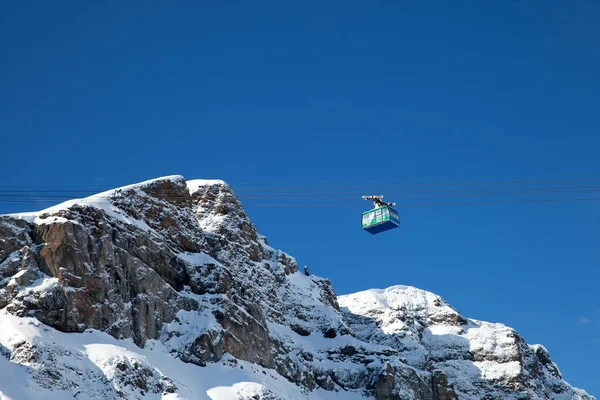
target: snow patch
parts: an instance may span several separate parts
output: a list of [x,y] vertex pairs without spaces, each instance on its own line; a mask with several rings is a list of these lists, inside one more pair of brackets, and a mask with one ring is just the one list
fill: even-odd
[[63,217],[53,216],[51,216],[47,218],[42,218],[41,219],[39,215],[34,219],[33,223],[37,225],[51,224],[58,223],[64,223],[71,222],[76,223],[75,221],[71,221]]
[[225,186],[230,187],[225,181],[216,179],[196,179],[187,181],[187,186],[190,194],[194,194],[196,192],[202,187],[218,185],[219,186]]
[[178,254],[177,253],[177,257],[186,262],[192,265],[197,266],[208,264],[212,264],[220,266],[222,264],[207,254],[202,252],[198,253],[182,252]]
[[24,220],[29,223],[33,223],[38,214],[38,212],[24,212],[20,213],[2,214],[5,216],[10,217],[15,219]]

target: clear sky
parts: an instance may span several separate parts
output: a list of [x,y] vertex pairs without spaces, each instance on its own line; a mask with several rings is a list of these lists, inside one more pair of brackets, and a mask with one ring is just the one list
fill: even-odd
[[[47,2],[3,2],[0,6],[0,188],[107,188],[178,173],[187,178],[222,178],[239,189],[263,186],[349,186],[367,182],[390,198],[403,192],[379,190],[388,184],[517,180],[567,180],[600,176],[600,79],[600,3],[596,1],[493,1],[433,2],[323,0],[313,1]],[[600,202],[526,203],[399,208],[403,227],[374,237],[360,230],[360,213],[370,205],[357,195],[355,207],[248,207],[249,215],[273,245],[293,255],[316,274],[330,278],[338,294],[397,284],[413,285],[440,294],[466,316],[514,326],[528,342],[545,344],[567,381],[599,397],[600,309],[598,290],[600,259]],[[48,206],[47,200],[36,205],[0,203],[1,214]]]

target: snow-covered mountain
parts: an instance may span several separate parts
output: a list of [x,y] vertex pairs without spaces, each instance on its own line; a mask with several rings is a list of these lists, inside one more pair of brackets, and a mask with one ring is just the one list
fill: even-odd
[[396,286],[337,297],[329,281],[300,271],[294,258],[268,244],[248,218],[233,191],[224,181],[186,180],[179,175],[148,181],[65,203],[39,212],[0,216],[0,399],[323,399],[595,399],[565,382],[543,346],[527,344],[511,327],[464,318],[439,296],[413,287]]

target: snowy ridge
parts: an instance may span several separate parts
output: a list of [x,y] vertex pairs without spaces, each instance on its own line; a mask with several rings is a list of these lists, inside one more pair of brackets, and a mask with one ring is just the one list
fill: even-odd
[[[219,363],[202,368],[182,361],[169,355],[167,351],[159,341],[151,341],[142,350],[130,340],[118,340],[105,333],[89,330],[79,334],[59,332],[42,324],[34,318],[21,318],[0,312],[0,395],[0,400],[45,399],[107,399],[138,398],[171,400],[180,399],[237,399],[266,398],[302,399],[328,400],[337,398],[336,394],[323,390],[314,391],[309,396],[297,386],[271,371],[227,356]],[[50,365],[36,362],[36,357],[49,357],[54,362]]]
[[82,199],[69,201],[39,212],[0,217],[0,399],[78,398],[223,399],[431,399],[436,400],[467,399],[594,399],[565,382],[543,346],[528,345],[511,327],[464,318],[440,296],[419,289],[400,285],[337,297],[329,280],[300,272],[295,258],[270,246],[252,223],[228,183],[218,180],[186,180],[177,174],[115,189]]
[[[579,399],[588,398],[585,392],[568,386],[563,380],[555,364],[550,361],[546,349],[539,345],[527,346],[515,330],[499,323],[491,323],[464,318],[444,300],[439,296],[413,287],[403,286],[394,286],[387,289],[374,289],[338,297],[340,305],[346,314],[351,326],[360,338],[387,344],[400,352],[400,356],[408,360],[409,364],[424,368],[444,371],[449,383],[457,394],[470,398],[479,398],[482,386],[499,398],[514,399],[524,398],[535,399],[553,398],[560,399]],[[527,382],[540,373],[540,365],[549,364],[537,377],[541,382]],[[509,393],[501,387],[512,387],[520,389],[517,393]]]
[[154,184],[167,181],[176,182],[185,182],[183,176],[175,175],[152,179],[142,182],[104,191],[84,198],[69,200],[39,211],[9,214],[5,215],[37,224],[47,224],[57,222],[67,222],[64,218],[54,216],[49,219],[39,217],[43,215],[53,214],[70,208],[74,205],[95,207],[101,209],[113,217],[127,223],[133,223],[145,229],[149,229],[147,225],[140,221],[125,217],[125,213],[113,204],[110,200],[120,193],[128,191],[135,191],[137,195],[144,196],[143,189]]

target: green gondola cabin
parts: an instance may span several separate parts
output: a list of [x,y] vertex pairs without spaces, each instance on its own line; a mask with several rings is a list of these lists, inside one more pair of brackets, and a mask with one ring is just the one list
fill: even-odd
[[383,201],[383,196],[374,196],[363,196],[363,200],[369,200],[373,201],[374,207],[373,209],[366,211],[362,213],[362,226],[364,230],[372,234],[376,234],[382,232],[396,228],[400,226],[400,219],[399,215],[392,207],[396,203],[388,203]]
[[400,218],[398,213],[392,208],[386,205],[384,205],[362,213],[362,226],[364,230],[372,234],[383,232],[400,226]]

